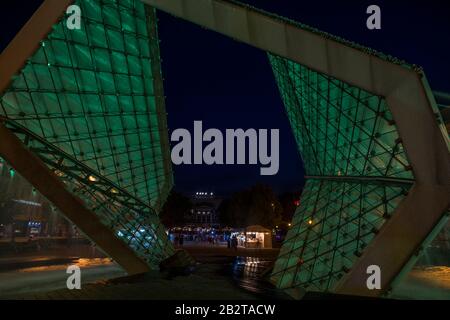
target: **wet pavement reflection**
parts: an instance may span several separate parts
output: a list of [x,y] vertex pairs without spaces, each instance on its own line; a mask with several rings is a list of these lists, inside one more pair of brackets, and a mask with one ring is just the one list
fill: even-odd
[[274,286],[269,280],[270,272],[267,272],[273,264],[272,260],[265,259],[257,257],[244,257],[240,256],[235,258],[229,271],[234,283],[239,287],[254,294],[263,299],[290,299],[290,297]]

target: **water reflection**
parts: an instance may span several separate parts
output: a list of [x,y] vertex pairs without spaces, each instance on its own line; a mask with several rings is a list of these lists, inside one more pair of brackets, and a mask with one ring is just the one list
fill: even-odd
[[[75,259],[71,265],[75,265],[83,269],[85,268],[89,268],[103,266],[108,266],[113,264],[113,261],[109,258],[78,258],[80,259]],[[58,264],[56,265],[49,265],[24,268],[17,271],[21,272],[39,272],[48,271],[65,270],[68,265],[64,264]]]
[[269,272],[273,264],[272,260],[265,259],[257,257],[244,257],[238,256],[234,261],[232,265],[232,277],[237,286],[245,290],[253,293],[262,298],[279,299],[290,299],[288,296],[271,284],[268,278]]

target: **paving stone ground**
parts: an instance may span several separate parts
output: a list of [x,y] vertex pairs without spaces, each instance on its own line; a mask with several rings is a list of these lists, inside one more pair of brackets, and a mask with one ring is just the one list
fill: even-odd
[[250,256],[268,259],[274,259],[279,251],[275,249],[266,249],[262,250],[242,249],[234,250],[223,247],[201,247],[194,246],[184,248],[193,255],[198,262],[196,269],[193,274],[186,276],[179,276],[169,279],[164,275],[157,271],[142,275],[108,280],[86,285],[80,290],[73,290],[63,289],[46,292],[9,297],[15,299],[64,300],[78,299],[85,300],[122,300],[126,299],[143,300],[254,300],[260,297],[237,286],[229,275],[221,273],[226,263],[230,264],[235,256]]

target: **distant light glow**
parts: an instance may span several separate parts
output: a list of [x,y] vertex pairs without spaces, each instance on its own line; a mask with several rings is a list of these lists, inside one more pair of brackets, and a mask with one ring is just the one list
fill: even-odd
[[11,201],[15,201],[14,202],[26,205],[34,206],[39,207],[43,206],[42,205],[41,203],[30,201],[19,199],[14,199]]
[[59,170],[55,170],[54,173],[59,177],[63,177],[64,175],[64,173],[63,172]]
[[88,180],[91,182],[97,182],[99,180],[96,176],[92,175],[89,175]]

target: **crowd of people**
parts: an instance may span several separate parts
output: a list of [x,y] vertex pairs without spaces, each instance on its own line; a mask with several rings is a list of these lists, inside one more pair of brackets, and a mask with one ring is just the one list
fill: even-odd
[[197,244],[222,245],[226,244],[229,249],[237,250],[239,243],[238,239],[234,234],[233,236],[227,235],[203,234],[189,234],[177,233],[173,233],[169,235],[171,240],[175,246],[180,247],[186,244],[187,241],[190,244]]
[[185,241],[197,244],[202,243],[207,243],[211,245],[217,245],[221,243],[225,243],[226,241],[226,237],[222,235],[208,234],[188,234],[178,233],[174,233],[170,235],[170,238],[174,244],[174,245],[178,246],[182,246],[186,242]]

